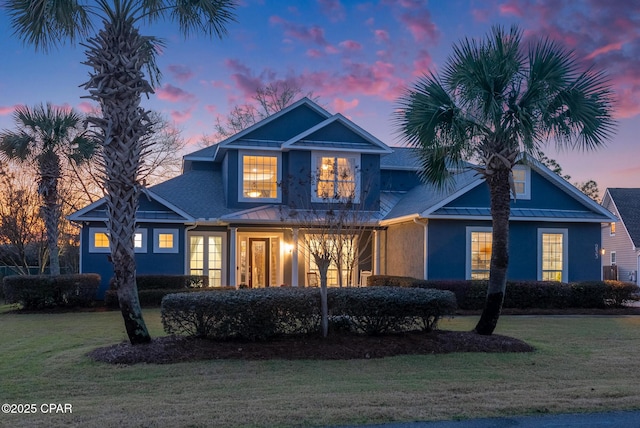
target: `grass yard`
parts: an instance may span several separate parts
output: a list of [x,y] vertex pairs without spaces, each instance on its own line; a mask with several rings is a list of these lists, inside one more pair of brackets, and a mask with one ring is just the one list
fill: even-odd
[[[537,352],[521,354],[450,354],[394,357],[382,359],[335,361],[205,361],[167,365],[114,366],[91,361],[84,355],[93,348],[126,340],[120,312],[40,314],[14,314],[0,311],[0,403],[36,405],[36,414],[0,414],[0,426],[49,427],[74,425],[107,427],[224,426],[318,426],[464,418],[552,412],[571,412],[640,408],[640,372],[636,364],[640,341],[640,316],[563,317],[559,316],[502,316],[496,333],[521,338],[537,348]],[[477,317],[457,317],[440,323],[442,329],[471,330]],[[147,310],[144,315],[152,335],[163,335],[158,310]],[[42,405],[51,403],[71,406],[73,413],[42,413]]]

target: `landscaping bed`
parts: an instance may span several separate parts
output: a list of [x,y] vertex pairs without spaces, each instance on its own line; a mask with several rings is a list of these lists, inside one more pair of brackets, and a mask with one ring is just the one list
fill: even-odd
[[458,352],[532,352],[534,348],[520,340],[500,335],[482,336],[471,332],[447,331],[436,330],[431,332],[414,332],[376,336],[335,333],[325,338],[315,335],[300,337],[288,337],[260,342],[238,341],[217,341],[189,337],[169,336],[154,338],[150,344],[132,346],[127,342],[94,350],[87,355],[94,360],[113,364],[131,364],[142,363],[165,364],[188,361],[215,359],[232,359],[255,360],[278,359],[316,359],[335,360],[380,358],[400,355],[419,354],[436,354]]

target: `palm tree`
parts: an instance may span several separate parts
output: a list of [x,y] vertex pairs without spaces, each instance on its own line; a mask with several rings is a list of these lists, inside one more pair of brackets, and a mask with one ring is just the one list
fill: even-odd
[[79,163],[90,158],[94,152],[95,142],[86,136],[82,123],[83,119],[77,112],[55,107],[47,102],[46,107],[42,105],[31,108],[24,106],[17,107],[14,113],[14,120],[17,127],[16,131],[3,130],[0,134],[0,151],[6,158],[24,163],[34,163],[38,171],[38,193],[42,199],[41,215],[45,224],[49,257],[50,275],[60,275],[60,270],[58,241],[61,212],[60,195],[58,191],[58,183],[62,177],[61,164],[61,157],[66,157],[69,162]]
[[[88,121],[95,127],[97,139],[101,142],[111,254],[120,307],[129,339],[132,344],[146,343],[151,340],[142,316],[137,292],[133,237],[135,232],[136,214],[141,186],[139,182],[140,156],[145,150],[143,142],[151,131],[153,125],[148,112],[140,106],[142,94],[151,94],[160,76],[155,57],[156,51],[163,44],[158,38],[141,35],[139,27],[143,21],[149,23],[166,18],[176,21],[186,37],[193,31],[203,32],[211,36],[222,37],[226,32],[225,24],[234,18],[232,10],[235,6],[233,0],[97,0],[93,1],[61,0],[54,2],[42,0],[7,0],[6,5],[14,31],[22,40],[44,51],[65,41],[73,42],[81,38],[86,49],[86,63],[91,69],[89,81],[84,84],[89,93],[88,97],[99,103],[102,117],[89,117]],[[94,20],[103,27],[96,34],[89,37]]]
[[500,27],[493,27],[489,35],[481,41],[465,39],[453,47],[453,55],[447,60],[441,78],[432,72],[424,76],[401,96],[395,118],[401,133],[409,144],[419,149],[422,170],[421,178],[442,188],[446,187],[453,175],[454,167],[469,167],[464,161],[474,161],[478,165],[474,169],[483,176],[489,186],[493,241],[488,292],[485,307],[475,330],[479,334],[491,335],[497,324],[503,302],[507,278],[510,204],[512,183],[512,168],[520,158],[534,157],[549,139],[555,140],[557,148],[587,150],[603,146],[614,130],[615,123],[612,118],[612,92],[604,73],[587,68],[583,71],[574,54],[547,38],[531,43],[526,53],[521,45],[522,33],[516,26],[507,31]]

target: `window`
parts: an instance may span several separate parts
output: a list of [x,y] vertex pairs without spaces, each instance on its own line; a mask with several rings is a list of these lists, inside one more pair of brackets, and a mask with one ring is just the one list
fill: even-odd
[[467,279],[488,279],[489,277],[492,246],[492,228],[468,227],[467,230]]
[[[307,282],[312,281],[315,277],[320,282],[320,272],[314,258],[313,253],[323,253],[327,251],[332,253],[330,265],[327,272],[327,286],[334,287],[340,286],[339,276],[342,275],[342,286],[352,286],[354,281],[353,268],[357,265],[355,250],[357,248],[356,235],[341,235],[344,237],[333,239],[325,236],[323,237],[310,235],[305,238],[309,253],[307,264]],[[339,269],[336,260],[340,260],[341,269]],[[309,275],[314,273],[318,276]],[[313,286],[308,283],[307,286]]]
[[567,260],[568,252],[567,235],[568,233],[566,229],[538,229],[538,243],[539,265],[538,280],[566,282],[568,280],[567,273]]
[[610,225],[610,236],[615,236],[616,230],[616,224],[615,222],[611,222]]
[[314,154],[314,162],[316,169],[316,180],[313,198],[316,202],[332,198],[350,199],[356,202],[359,200],[358,171],[359,167],[359,156],[351,154],[328,155],[324,154]]
[[178,229],[154,229],[154,253],[179,253],[178,240]]
[[513,180],[516,193],[516,199],[530,199],[531,195],[530,186],[530,180],[531,172],[530,168],[522,165],[518,165],[513,167],[512,171],[513,175]]
[[138,229],[134,235],[134,249],[136,253],[147,253],[147,229]]
[[203,275],[209,277],[209,287],[219,287],[223,285],[224,273],[223,267],[224,243],[224,238],[222,234],[194,234],[189,236],[189,271],[190,275]]
[[265,200],[271,200],[276,201],[280,199],[279,185],[280,173],[278,166],[279,160],[279,155],[267,155],[241,154],[240,159],[240,187],[241,191],[240,200],[244,201]]
[[[109,233],[107,228],[90,228],[89,235],[90,233],[89,242],[89,252],[94,253],[110,253],[110,246]],[[134,248],[136,253],[143,253],[147,251],[146,236],[147,238],[146,229],[137,229],[134,235]]]
[[610,259],[611,263],[609,264],[613,265],[616,265],[617,261],[616,255],[616,251],[612,251],[610,254]]
[[94,253],[106,253],[110,252],[109,237],[108,232],[106,228],[89,228],[89,252]]

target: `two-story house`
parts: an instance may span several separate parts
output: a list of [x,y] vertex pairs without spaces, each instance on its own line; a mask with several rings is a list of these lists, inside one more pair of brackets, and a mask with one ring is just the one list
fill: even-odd
[[[357,249],[358,259],[352,267],[348,286],[360,283],[363,272],[435,279],[487,278],[491,248],[491,221],[488,189],[482,178],[470,170],[460,171],[451,190],[443,193],[419,181],[416,157],[413,149],[390,147],[339,113],[333,115],[310,100],[305,98],[222,142],[185,156],[182,175],[144,190],[137,217],[139,226],[135,238],[138,273],[208,275],[211,286],[301,286],[310,285],[317,267],[308,247],[317,229],[300,218],[332,201],[348,197],[354,204],[351,209],[364,213]],[[513,279],[540,279],[565,281],[601,279],[600,226],[615,220],[612,214],[536,161],[515,167],[514,175],[517,194],[512,203],[509,277]],[[71,215],[70,219],[81,224],[81,272],[97,272],[104,278],[101,293],[106,289],[111,273],[105,209],[102,199]],[[331,266],[330,285],[339,285],[337,266]]]

